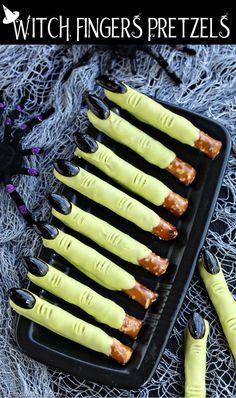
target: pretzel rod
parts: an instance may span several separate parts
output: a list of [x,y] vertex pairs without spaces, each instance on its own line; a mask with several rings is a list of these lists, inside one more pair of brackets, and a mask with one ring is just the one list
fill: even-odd
[[87,114],[90,122],[100,131],[101,131],[116,141],[126,146],[131,149],[150,163],[162,169],[164,169],[172,174],[182,182],[183,178],[183,170],[186,174],[188,170],[191,174],[191,179],[197,173],[192,166],[184,162],[178,158],[178,162],[179,166],[173,174],[172,170],[173,166],[169,166],[173,163],[175,165],[174,161],[177,157],[175,153],[159,142],[118,115],[110,110],[106,104],[98,97],[94,95],[87,95],[86,100],[90,109]]
[[[83,273],[100,285],[111,290],[124,291],[127,295],[129,290],[134,288],[137,283],[134,277],[129,273],[124,270],[92,248],[84,244],[74,237],[63,232],[50,224],[44,223],[37,223],[38,232],[42,234],[44,246],[53,250],[63,257]],[[147,297],[154,294],[153,292],[146,288],[139,294],[142,298],[143,302],[147,302]],[[137,301],[140,302],[139,295]]]
[[160,130],[175,139],[185,144],[189,145],[198,149],[212,159],[214,159],[220,151],[222,144],[219,140],[216,140],[205,133],[195,126],[187,119],[169,110],[157,102],[143,94],[131,88],[125,84],[109,76],[102,76],[97,79],[97,83],[105,89],[105,94],[107,98],[129,112],[138,119]]
[[146,309],[147,309],[151,306],[153,302],[155,302],[158,296],[158,294],[148,289],[140,283],[136,282],[134,287],[125,291],[126,294],[134,300],[138,302],[140,304]]
[[180,216],[184,214],[187,209],[188,205],[188,199],[184,198],[176,193],[172,192],[170,192],[170,193],[165,199],[164,204],[163,202],[163,207],[167,208],[170,211],[176,216]]
[[125,314],[125,317],[123,322],[122,325],[119,330],[123,333],[126,334],[135,339],[137,336],[142,326],[143,322],[132,316]]
[[159,256],[152,252],[150,252],[147,256],[143,258],[138,261],[139,265],[141,266],[150,272],[157,276],[160,276],[166,272],[169,262],[170,261],[166,258],[163,258]]
[[161,218],[152,210],[140,202],[133,198],[99,178],[71,162],[63,160],[56,160],[55,165],[54,174],[57,179],[65,184],[98,203],[108,208],[117,214],[135,224],[142,229],[153,233],[161,239],[169,240],[175,238],[177,235],[176,227]]
[[177,235],[177,232],[175,227],[171,224],[164,220],[165,219],[160,218],[157,226],[153,228],[152,232],[153,234],[158,236],[161,239],[166,240],[170,240],[174,239]]
[[187,186],[191,184],[194,180],[196,176],[196,171],[192,166],[187,163],[183,162],[182,160],[177,157],[170,163],[170,165],[165,169],[169,172],[174,176],[179,179],[179,181],[186,185]]
[[33,283],[66,301],[77,306],[95,318],[99,322],[106,324],[111,327],[117,329],[130,336],[135,338],[142,326],[142,322],[137,319],[126,314],[123,308],[112,301],[103,297],[87,286],[77,281],[38,258],[32,257],[27,257],[24,259],[28,272],[27,276]]
[[[120,184],[131,191],[146,199],[157,206],[164,206],[174,214],[178,216],[182,215],[186,211],[188,204],[188,200],[173,192],[164,184],[157,179],[145,173],[124,160],[118,156],[111,150],[101,143],[94,140],[93,138],[86,134],[77,134],[75,138],[76,140],[77,148],[75,151],[75,155],[86,160],[101,170],[107,175]],[[168,197],[171,197],[171,204],[169,205]]]
[[222,142],[214,139],[207,134],[202,131],[199,131],[199,138],[194,143],[194,147],[198,149],[212,159],[213,159],[218,155],[220,151],[222,146]]
[[50,303],[42,299],[36,295],[26,290],[20,289],[10,289],[10,306],[19,314],[35,322],[57,334],[86,347],[93,350],[104,354],[115,359],[118,363],[123,365],[128,362],[133,352],[132,348],[125,345],[108,335],[101,329],[83,321],[57,306]]
[[97,243],[97,244],[121,258],[134,264],[139,265],[146,269],[150,272],[158,276],[162,275],[167,269],[169,262],[168,258],[163,258],[156,254],[150,249],[130,236],[122,232],[103,220],[90,213],[84,211],[70,202],[63,196],[53,193],[47,197],[52,205],[52,214],[62,222],[74,230],[86,236]]
[[129,347],[125,345],[116,339],[114,337],[112,341],[111,350],[110,357],[111,357],[119,363],[119,364],[124,365],[128,362],[133,352],[132,348]]

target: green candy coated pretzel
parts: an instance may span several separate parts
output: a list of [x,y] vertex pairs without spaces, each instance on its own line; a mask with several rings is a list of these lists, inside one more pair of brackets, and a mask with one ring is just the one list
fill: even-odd
[[152,203],[158,206],[162,205],[167,197],[172,191],[167,186],[157,179],[141,171],[118,156],[111,150],[101,143],[97,142],[98,147],[96,151],[92,153],[87,153],[77,148],[75,152],[75,156],[81,157],[97,167],[110,177],[126,188],[146,199]]
[[127,261],[139,265],[138,260],[145,258],[149,254],[151,253],[151,250],[141,243],[137,241],[130,236],[122,232],[103,220],[90,213],[89,214],[73,204],[71,204],[71,210],[69,214],[65,215],[52,208],[52,214],[66,225],[75,230],[88,237],[110,252]]
[[[156,140],[139,129],[118,115],[111,111],[107,119],[101,119],[89,110],[87,114],[90,122],[100,131],[101,131],[116,141],[130,148],[149,162],[163,169],[167,168],[170,164],[176,157],[175,153]],[[118,94],[123,96],[124,94]]]
[[129,112],[138,119],[164,132],[173,138],[185,144],[192,146],[194,146],[194,142],[199,139],[199,128],[195,127],[192,123],[185,118],[176,114],[145,95],[125,85],[128,91],[124,93],[117,93],[109,91],[105,89],[105,94],[107,98]]
[[205,377],[206,369],[206,351],[207,339],[209,332],[209,323],[204,319],[205,327],[205,333],[202,339],[197,339],[193,338],[188,329],[188,327],[185,331],[185,360],[184,364],[185,372],[185,398],[204,398],[206,395]]
[[77,306],[95,318],[99,322],[106,324],[113,328],[118,329],[121,327],[125,318],[125,312],[122,307],[110,300],[105,298],[87,286],[77,281],[48,264],[48,272],[43,276],[36,276],[29,272],[28,272],[27,276],[33,283],[68,302]]
[[84,195],[108,208],[122,217],[132,222],[144,230],[151,232],[160,222],[160,217],[152,210],[135,199],[134,199],[120,190],[85,170],[80,167],[80,170],[78,174],[74,176],[66,177],[59,173],[54,168],[54,176],[60,181]]
[[10,306],[19,314],[62,336],[86,347],[109,356],[111,352],[112,338],[99,328],[92,325],[76,317],[57,306],[53,305],[30,292],[34,297],[36,301],[34,306],[30,309],[23,308],[17,305],[10,299]]
[[218,273],[214,274],[207,272],[203,264],[203,260],[201,258],[199,261],[199,272],[207,291],[211,301],[216,311],[220,321],[222,328],[227,340],[233,355],[235,364],[236,364],[236,303],[232,296],[230,292],[227,284],[225,280],[224,275],[221,268],[219,263],[220,269]]
[[118,266],[95,250],[79,241],[75,238],[59,230],[58,231],[58,235],[53,239],[47,239],[43,238],[43,245],[55,251],[80,270],[80,271],[99,284],[110,290],[124,290],[133,288],[136,282],[133,276]]

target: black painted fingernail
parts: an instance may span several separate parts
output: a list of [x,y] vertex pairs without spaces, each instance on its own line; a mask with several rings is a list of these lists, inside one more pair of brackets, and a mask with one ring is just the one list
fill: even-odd
[[89,107],[89,108],[98,118],[102,119],[106,119],[109,117],[110,113],[110,111],[108,107],[98,96],[90,94],[86,94],[85,97],[86,102]]
[[208,272],[211,274],[217,274],[220,270],[220,266],[217,258],[211,251],[207,249],[203,249],[201,253],[203,264],[207,272]]
[[205,333],[205,323],[201,315],[196,312],[194,312],[190,318],[188,322],[188,328],[191,335],[194,339],[201,339],[204,337]]
[[45,222],[37,222],[34,226],[35,229],[37,233],[43,237],[43,238],[51,240],[51,239],[55,239],[58,234],[58,229],[52,225]]
[[46,275],[48,272],[49,268],[46,262],[36,257],[32,257],[28,256],[27,257],[23,257],[23,261],[25,266],[30,273],[36,276],[42,277]]
[[86,153],[93,153],[97,151],[98,147],[98,145],[95,139],[94,139],[90,136],[87,134],[82,134],[78,133],[74,135],[74,136],[77,147],[81,150]]
[[71,202],[64,196],[60,195],[56,193],[50,193],[52,194],[48,194],[47,198],[52,207],[57,211],[62,214],[66,215],[70,214],[72,207]]
[[102,75],[96,78],[96,83],[102,87],[103,88],[108,90],[112,92],[119,93],[123,93],[127,92],[127,87],[121,82],[114,77],[107,75]]
[[18,306],[27,309],[32,309],[34,306],[36,301],[35,298],[30,292],[23,289],[17,288],[13,288],[9,290],[9,298]]
[[78,174],[80,170],[78,166],[74,163],[66,160],[59,159],[54,161],[54,166],[57,172],[64,176],[68,177],[72,177]]

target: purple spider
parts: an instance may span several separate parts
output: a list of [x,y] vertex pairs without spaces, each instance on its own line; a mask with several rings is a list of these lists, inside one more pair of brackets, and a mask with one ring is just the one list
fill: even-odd
[[53,113],[54,109],[52,108],[42,115],[39,115],[33,118],[27,123],[22,123],[19,127],[15,123],[16,119],[22,114],[25,101],[25,99],[21,100],[21,103],[17,104],[14,110],[8,114],[5,113],[6,106],[0,98],[0,116],[4,116],[4,127],[3,140],[0,144],[0,183],[2,182],[5,186],[7,191],[15,202],[21,215],[22,215],[29,224],[33,225],[35,221],[31,213],[30,213],[12,181],[12,177],[15,175],[23,174],[31,176],[38,176],[38,171],[34,168],[24,166],[24,157],[29,156],[36,155],[42,152],[40,147],[35,147],[28,149],[22,149],[20,142],[23,136],[25,136],[33,128],[35,124],[42,122],[42,120],[48,117]]

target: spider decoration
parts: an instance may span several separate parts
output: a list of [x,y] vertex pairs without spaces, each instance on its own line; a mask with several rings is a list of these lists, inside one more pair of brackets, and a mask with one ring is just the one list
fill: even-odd
[[4,184],[7,191],[15,202],[20,213],[30,225],[34,225],[35,221],[17,190],[12,180],[13,175],[19,175],[38,176],[38,172],[36,168],[28,167],[24,166],[24,157],[41,154],[42,150],[38,147],[34,147],[27,149],[23,149],[20,143],[21,139],[29,133],[36,124],[41,122],[52,114],[54,110],[53,108],[49,109],[48,111],[33,118],[26,123],[17,124],[17,120],[23,112],[23,107],[26,101],[25,97],[16,105],[14,110],[7,114],[6,109],[6,104],[1,100],[2,96],[0,93],[0,116],[4,116],[3,127],[4,130],[3,135],[3,140],[0,144],[0,183]]
[[[99,69],[99,75],[103,75],[103,74],[111,69],[112,60],[115,58],[125,58],[127,57],[130,61],[132,74],[136,74],[137,70],[137,64],[136,57],[137,51],[141,51],[148,55],[157,62],[160,66],[166,73],[174,82],[175,84],[179,85],[183,82],[181,80],[171,68],[168,62],[160,53],[154,52],[150,46],[146,45],[116,45],[95,45],[91,46],[79,60],[76,64],[72,65],[66,73],[63,78],[63,83],[67,80],[74,69],[84,65],[92,58],[94,54],[103,52],[109,50],[111,55],[109,60],[105,68],[100,62]],[[184,52],[192,56],[196,54],[195,50],[187,46],[177,45],[170,46],[173,47],[179,51]]]

